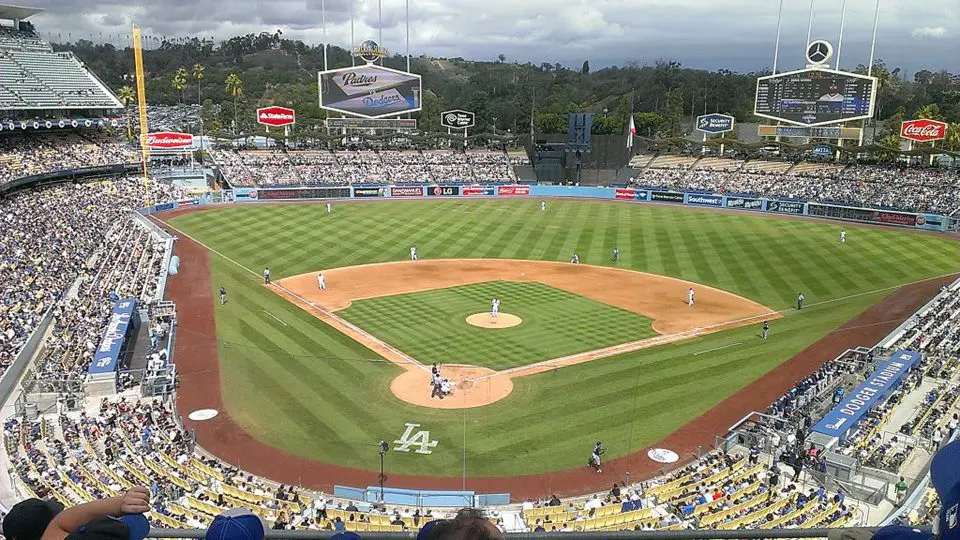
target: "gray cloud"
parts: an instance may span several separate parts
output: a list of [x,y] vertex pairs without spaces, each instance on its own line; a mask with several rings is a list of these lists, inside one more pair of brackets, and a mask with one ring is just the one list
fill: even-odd
[[[689,66],[713,69],[757,70],[772,66],[778,1],[772,0],[453,0],[410,0],[411,52],[489,60],[502,53],[512,60],[576,65],[588,58],[595,67],[632,61],[651,62],[658,58],[676,59]],[[100,35],[125,37],[135,21],[148,35],[213,37],[220,39],[243,33],[282,30],[285,36],[315,43],[322,41],[321,0],[238,1],[234,0],[156,0],[135,4],[117,0],[50,0],[43,5],[48,11],[33,18],[41,33],[100,39]],[[945,69],[960,73],[960,4],[954,0],[882,0],[877,56],[906,70]],[[841,67],[849,68],[868,61],[875,0],[847,0]],[[808,2],[789,0],[785,2],[779,63],[785,68],[801,67],[808,20]],[[383,45],[394,52],[403,52],[405,45],[405,0],[382,0]],[[350,45],[350,0],[326,0],[327,33],[332,44]],[[839,44],[840,2],[816,2],[812,35]],[[377,0],[353,0],[356,41],[378,37],[380,17]]]

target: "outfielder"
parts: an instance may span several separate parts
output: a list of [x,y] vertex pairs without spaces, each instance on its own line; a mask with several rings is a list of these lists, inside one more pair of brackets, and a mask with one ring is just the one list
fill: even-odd
[[803,293],[798,293],[797,298],[797,310],[801,310],[803,305],[804,300],[805,302],[805,297]]
[[321,290],[325,290],[326,286],[325,285],[325,279],[324,275],[321,273],[317,275],[318,288]]
[[612,253],[611,258],[613,262],[618,262],[619,258],[619,248],[615,247],[614,247],[612,251]]
[[227,300],[227,293],[225,288],[220,286],[219,291],[219,296],[221,305],[225,304]]
[[269,267],[265,267],[263,271],[263,274],[264,284],[269,285],[271,284],[270,274],[270,270]]
[[841,230],[840,235],[840,242],[841,244],[845,244],[846,235],[846,231],[845,230]]
[[579,257],[577,253],[575,252],[574,252],[570,260],[570,263],[573,264],[579,264]]
[[413,261],[418,261],[417,250],[415,246],[411,246],[410,251],[410,260]]
[[541,210],[542,212],[545,211],[546,207],[546,202],[542,200],[540,203]]
[[769,325],[768,321],[764,321],[764,322],[761,329],[761,340],[766,341],[768,335],[769,329]]
[[604,452],[605,454],[605,448],[602,447],[602,442],[598,440],[593,450],[589,461],[589,465],[593,467],[597,473],[602,472],[601,465],[601,457]]
[[332,213],[332,203],[328,202],[326,204],[326,209],[328,214]]
[[695,292],[693,288],[691,286],[688,291],[688,300],[687,302],[689,307],[690,307],[694,306],[694,302]]

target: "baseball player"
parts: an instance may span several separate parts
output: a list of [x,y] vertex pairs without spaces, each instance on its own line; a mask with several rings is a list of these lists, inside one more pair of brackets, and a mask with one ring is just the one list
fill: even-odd
[[328,202],[326,204],[326,209],[328,214],[332,213],[332,203]]
[[618,262],[619,258],[619,248],[615,247],[614,247],[612,251],[612,253],[611,258],[613,262]]
[[769,329],[769,325],[768,321],[764,321],[764,322],[761,329],[761,340],[766,341],[768,335]]
[[418,261],[417,250],[415,246],[411,246],[410,251],[410,260],[413,261]]
[[691,286],[688,291],[688,300],[687,302],[689,307],[690,307],[694,306],[694,302],[695,292],[693,288]]
[[592,452],[589,462],[590,466],[594,467],[597,473],[602,472],[601,465],[601,457],[604,452],[605,454],[605,448],[602,447],[602,442],[598,440]]
[[219,296],[221,305],[225,304],[227,300],[227,293],[225,288],[220,286],[219,291]]
[[491,303],[491,318],[496,319],[498,318],[500,302],[498,299],[494,298]]
[[841,230],[840,235],[840,242],[841,244],[845,244],[846,235],[846,231],[845,230]]
[[317,277],[318,287],[321,290],[325,290],[326,286],[325,285],[325,278],[323,274],[319,273]]
[[579,264],[579,257],[577,253],[575,252],[574,252],[570,260],[570,263],[573,264]]
[[541,210],[542,212],[545,211],[546,207],[546,202],[542,200],[540,203]]
[[803,303],[805,300],[805,296],[802,292],[797,294],[797,310],[801,310],[803,305]]
[[264,284],[269,285],[271,284],[270,274],[270,270],[269,267],[265,267],[263,271],[263,274]]

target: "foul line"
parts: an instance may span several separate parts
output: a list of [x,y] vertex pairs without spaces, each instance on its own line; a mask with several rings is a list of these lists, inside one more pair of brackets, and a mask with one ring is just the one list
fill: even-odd
[[289,326],[286,323],[265,309],[263,309],[264,313],[265,313],[279,322],[285,326]]
[[[347,328],[361,335],[387,350],[403,358],[410,364],[426,371],[428,368],[415,359],[393,347],[358,327],[331,312],[324,309],[313,302],[277,283],[270,283],[274,286],[314,309]],[[201,242],[168,223],[163,223],[185,237],[241,269],[260,279],[261,275],[222,253]]]
[[694,356],[698,356],[702,354],[713,352],[731,347],[740,345],[744,344],[742,342],[738,342],[736,343],[727,345],[708,350],[702,351],[695,353],[694,352]]

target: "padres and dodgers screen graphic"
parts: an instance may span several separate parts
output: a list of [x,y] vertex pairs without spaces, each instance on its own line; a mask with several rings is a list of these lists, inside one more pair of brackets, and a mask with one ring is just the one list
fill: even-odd
[[320,106],[325,109],[368,118],[378,118],[412,112],[419,111],[421,107],[421,76],[376,65],[366,65],[355,67],[332,70],[319,73],[320,92]]

